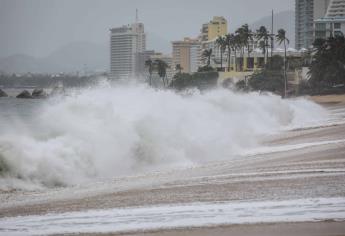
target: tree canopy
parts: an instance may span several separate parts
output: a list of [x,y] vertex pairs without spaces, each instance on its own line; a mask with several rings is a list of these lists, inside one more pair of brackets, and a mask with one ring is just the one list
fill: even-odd
[[314,47],[314,53],[312,62],[310,66],[310,73],[309,71],[310,78],[309,82],[312,87],[317,88],[321,93],[321,90],[330,88],[340,86],[345,84],[345,40],[344,36],[338,36],[336,37],[331,37],[326,40],[322,39],[316,39],[313,45]]

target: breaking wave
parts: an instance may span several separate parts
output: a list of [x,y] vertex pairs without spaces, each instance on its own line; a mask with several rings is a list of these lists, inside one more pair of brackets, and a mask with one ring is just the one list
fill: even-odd
[[214,90],[204,93],[178,94],[171,91],[155,90],[142,85],[130,86],[103,86],[76,92],[69,96],[52,98],[41,103],[39,108],[27,118],[15,121],[1,121],[6,123],[0,137],[0,189],[17,188],[32,186],[63,186],[83,183],[87,181],[141,173],[146,171],[159,170],[166,168],[186,166],[218,160],[230,159],[243,151],[257,146],[261,136],[292,126],[301,127],[325,114],[324,109],[306,99],[284,100],[274,95],[261,95],[257,93],[242,94],[223,89]]

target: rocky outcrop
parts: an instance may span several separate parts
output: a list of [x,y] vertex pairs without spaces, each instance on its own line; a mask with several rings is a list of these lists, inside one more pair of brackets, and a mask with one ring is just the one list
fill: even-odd
[[33,91],[31,96],[33,97],[31,98],[45,98],[47,97],[47,93],[42,89],[34,89],[34,91]]
[[0,89],[0,97],[8,97],[8,96],[4,91]]
[[27,99],[33,98],[31,94],[26,90],[22,91],[18,96],[17,94],[16,98]]

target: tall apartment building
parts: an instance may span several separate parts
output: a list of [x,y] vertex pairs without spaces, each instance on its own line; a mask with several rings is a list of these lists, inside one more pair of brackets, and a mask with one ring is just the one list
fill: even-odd
[[328,8],[327,13],[324,17],[315,20],[315,32],[314,34],[315,38],[321,38],[325,39],[331,36],[345,35],[345,0],[331,0]]
[[330,0],[296,0],[295,5],[295,24],[296,49],[307,48],[311,47],[314,40],[314,21],[324,16],[327,12],[328,7]]
[[184,73],[190,73],[197,72],[199,65],[200,67],[201,55],[201,45],[200,41],[195,39],[186,38],[182,41],[174,41],[172,42],[173,54],[173,60],[174,68],[179,63],[182,68]]
[[111,78],[128,78],[136,75],[137,66],[139,53],[145,52],[146,46],[146,36],[144,30],[144,25],[141,23],[133,23],[135,24],[110,29],[110,74]]
[[208,23],[202,25],[201,34],[201,40],[204,41],[209,41],[214,39],[220,36],[226,35],[228,32],[228,23],[226,19],[224,17],[220,16],[214,16],[212,20]]
[[200,38],[201,41],[208,41],[208,25],[210,24],[206,23],[202,25],[201,33]]
[[331,0],[327,11],[326,18],[345,18],[345,0]]

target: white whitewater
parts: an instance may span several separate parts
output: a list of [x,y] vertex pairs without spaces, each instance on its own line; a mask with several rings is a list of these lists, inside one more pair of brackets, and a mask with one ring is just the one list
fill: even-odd
[[305,99],[283,100],[277,96],[268,94],[262,95],[255,93],[243,94],[221,89],[207,92],[203,94],[197,93],[181,95],[171,91],[155,90],[141,85],[115,86],[103,85],[98,87],[75,92],[69,96],[50,99],[39,104],[34,113],[21,119],[8,119],[0,117],[1,126],[0,145],[0,164],[3,170],[0,179],[0,190],[15,188],[30,189],[34,188],[75,185],[98,179],[104,179],[141,173],[149,171],[183,167],[218,160],[227,160],[258,146],[261,137],[284,129],[317,124],[327,117],[327,112],[319,106]]
[[14,235],[39,235],[62,234],[85,233],[105,233],[109,232],[113,233],[150,230],[191,227],[213,226],[222,225],[288,222],[313,222],[329,220],[341,221],[345,220],[345,198],[317,198],[315,199],[307,199],[279,201],[255,202],[244,202],[196,203],[180,205],[167,205],[133,208],[124,208],[101,210],[93,210],[82,212],[74,212],[59,214],[51,214],[39,216],[30,216],[7,218],[0,219],[0,234],[9,236]]

